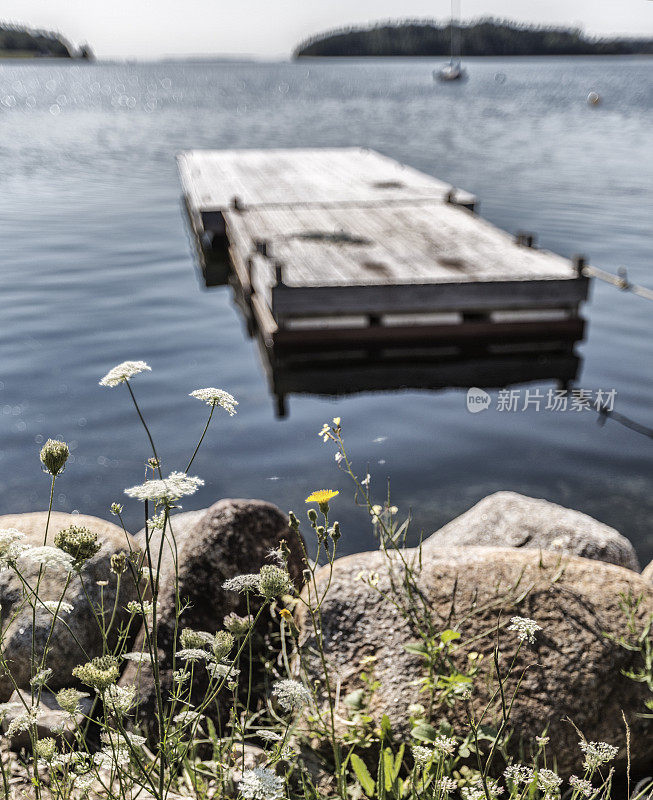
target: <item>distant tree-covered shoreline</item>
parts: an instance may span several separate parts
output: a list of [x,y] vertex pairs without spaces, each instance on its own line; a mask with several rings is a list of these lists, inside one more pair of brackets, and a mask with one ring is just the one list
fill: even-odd
[[91,59],[93,55],[89,45],[83,45],[78,51],[60,34],[49,31],[33,29],[13,23],[0,22],[0,58],[35,58],[39,57],[62,58],[76,58]]
[[[460,41],[462,54],[469,56],[599,55],[653,54],[653,39],[621,38],[606,39],[586,37],[580,29],[536,26],[488,18],[457,24],[454,29],[456,42]],[[300,44],[294,52],[294,58],[311,57],[449,56],[452,29],[449,22],[426,21],[422,20],[378,24],[368,28],[344,28],[319,34]]]

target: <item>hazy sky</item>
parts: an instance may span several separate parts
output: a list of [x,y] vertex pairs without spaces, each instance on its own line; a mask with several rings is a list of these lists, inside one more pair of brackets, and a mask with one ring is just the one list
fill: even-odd
[[[294,0],[128,0],[3,0],[0,10],[1,19],[59,30],[76,44],[88,40],[99,56],[153,58],[165,55],[198,54],[250,54],[260,56],[287,56],[296,44],[305,37],[332,27],[396,18],[443,18],[449,15],[449,0]],[[558,23],[582,26],[588,33],[602,35],[617,33],[653,36],[653,0],[462,0],[462,18],[492,15],[539,23]]]

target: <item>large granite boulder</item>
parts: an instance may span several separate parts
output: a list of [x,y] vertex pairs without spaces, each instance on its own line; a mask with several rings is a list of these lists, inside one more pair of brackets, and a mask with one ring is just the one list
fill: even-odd
[[642,572],[642,577],[650,583],[653,584],[653,561],[646,566]]
[[[576,731],[566,718],[570,718],[589,740],[607,741],[620,747],[617,765],[620,770],[625,766],[625,740],[622,709],[631,728],[632,769],[651,767],[653,760],[653,721],[639,717],[650,694],[644,684],[632,681],[622,673],[638,663],[638,654],[620,647],[611,637],[624,636],[626,625],[620,599],[625,592],[645,598],[637,611],[643,628],[645,617],[653,611],[653,588],[638,575],[622,567],[549,552],[523,549],[441,546],[422,550],[420,570],[415,549],[402,552],[416,569],[412,604],[408,603],[404,586],[405,571],[399,558],[378,552],[358,554],[335,561],[332,583],[322,607],[324,639],[327,659],[333,669],[332,684],[338,684],[341,697],[364,687],[359,674],[364,668],[380,685],[370,698],[370,711],[378,722],[386,712],[399,735],[409,733],[409,706],[418,703],[429,708],[429,693],[420,692],[420,679],[426,676],[424,659],[404,647],[419,640],[415,626],[382,593],[390,594],[400,607],[428,614],[435,633],[454,628],[462,635],[451,658],[459,671],[469,669],[469,652],[482,654],[471,701],[477,718],[497,686],[493,676],[493,653],[500,624],[501,668],[506,671],[518,645],[517,633],[507,630],[513,615],[534,619],[541,627],[534,645],[522,646],[512,676],[526,673],[511,715],[513,753],[523,745],[527,753],[535,738],[548,728],[550,761],[555,758],[563,775],[579,768],[582,760]],[[311,678],[319,680],[322,672],[304,607],[299,605],[297,619]],[[457,701],[452,708],[436,703],[431,714],[432,723],[446,717],[460,736],[467,726],[464,700]],[[498,722],[500,709],[495,702],[484,722]],[[317,575],[318,584],[323,586],[330,576],[326,566]],[[508,697],[515,688],[515,677],[505,685]],[[374,660],[361,665],[364,656]]]
[[[292,579],[299,588],[304,567],[302,546],[298,535],[289,527],[287,517],[271,504],[257,500],[223,499],[203,512],[189,512],[171,517],[177,553],[179,596],[184,607],[178,629],[186,628],[214,633],[222,629],[225,616],[231,613],[246,615],[246,601],[243,595],[223,589],[224,581],[234,576],[258,571],[263,564],[270,563],[269,553],[285,540],[290,551],[289,568]],[[159,573],[160,580],[159,609],[159,654],[160,674],[165,697],[172,687],[172,655],[175,630],[175,575],[172,542],[166,537]],[[138,689],[139,715],[142,725],[151,736],[156,736],[155,693],[151,667],[147,664],[128,662],[120,681],[121,685],[135,684]],[[206,671],[197,669],[194,683],[196,700],[203,697],[206,689]],[[154,531],[149,541],[152,560],[157,560],[160,534]],[[144,632],[137,639],[134,650],[144,649]],[[271,620],[263,617],[257,636],[261,635]],[[254,615],[258,609],[258,601],[253,598],[250,611]],[[220,708],[211,711],[216,718],[223,712]],[[139,536],[144,547],[144,531]]]
[[611,563],[639,572],[640,568],[635,551],[630,541],[612,528],[580,512],[566,508],[542,499],[531,498],[514,492],[502,491],[486,497],[466,512],[449,523],[430,537],[423,543],[425,548],[445,546],[487,546],[543,549]]
[[[53,670],[47,686],[53,690],[73,685],[72,669],[91,658],[102,654],[102,637],[96,621],[89,608],[85,592],[95,607],[99,609],[101,598],[105,608],[112,609],[116,600],[117,578],[110,570],[111,555],[138,549],[135,539],[114,524],[92,516],[52,512],[45,545],[53,545],[55,536],[59,531],[72,525],[86,527],[97,533],[102,548],[83,566],[81,577],[74,573],[63,599],[72,606],[72,610],[61,614],[55,625],[46,666]],[[3,648],[17,686],[29,686],[32,639],[32,607],[24,601],[22,583],[12,569],[0,571],[0,603],[3,626]],[[0,529],[14,528],[25,535],[23,542],[34,547],[43,546],[46,527],[47,511],[0,516]],[[110,643],[115,642],[120,625],[129,618],[125,605],[137,597],[136,587],[128,571],[122,575],[120,591]],[[42,600],[60,600],[68,575],[50,566],[43,571],[38,594]],[[40,658],[50,634],[53,616],[47,609],[37,604],[35,636],[36,653]],[[20,569],[28,585],[34,588],[38,580],[39,566],[21,557]],[[0,703],[9,699],[14,687],[8,677],[0,675]]]

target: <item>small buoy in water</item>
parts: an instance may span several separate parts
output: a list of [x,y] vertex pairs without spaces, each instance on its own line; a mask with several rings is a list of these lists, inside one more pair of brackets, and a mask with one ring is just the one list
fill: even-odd
[[594,106],[599,104],[601,102],[601,98],[599,94],[595,91],[591,91],[587,97],[587,103]]

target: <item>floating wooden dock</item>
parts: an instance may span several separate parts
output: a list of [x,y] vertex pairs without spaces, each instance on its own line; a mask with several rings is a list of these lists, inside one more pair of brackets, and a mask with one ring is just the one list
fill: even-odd
[[502,346],[507,342],[537,343],[549,339],[573,343],[583,337],[584,323],[579,314],[579,304],[587,298],[589,281],[582,274],[583,260],[571,261],[535,247],[532,235],[511,236],[474,214],[476,200],[471,194],[367,149],[350,149],[193,151],[179,155],[178,162],[189,218],[205,251],[224,244],[228,248],[233,284],[242,307],[251,315],[255,331],[274,358],[296,351],[347,350],[426,346],[433,348]]

